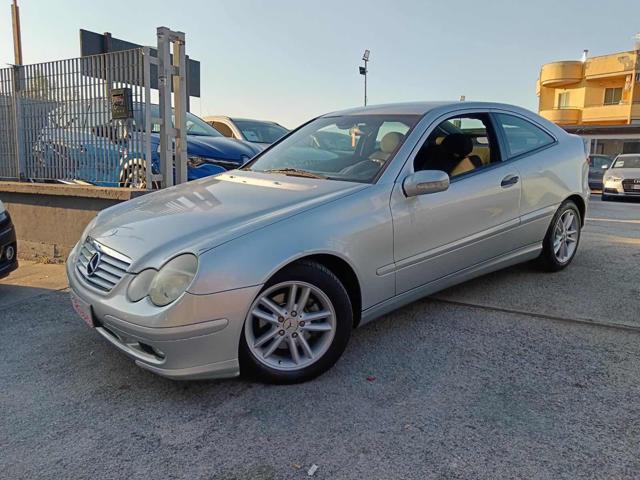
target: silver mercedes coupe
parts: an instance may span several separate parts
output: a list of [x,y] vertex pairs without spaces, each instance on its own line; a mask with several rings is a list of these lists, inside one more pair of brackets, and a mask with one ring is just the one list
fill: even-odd
[[134,359],[136,364],[157,374],[176,379],[233,377],[242,372],[267,382],[292,383],[308,380],[330,369],[345,349],[353,329],[415,300],[471,278],[522,262],[535,260],[549,272],[565,268],[577,253],[588,197],[588,156],[582,140],[523,108],[494,103],[444,102],[381,105],[330,113],[306,123],[258,155],[242,168],[146,195],[103,211],[87,227],[66,263],[73,306],[84,321],[109,342]]

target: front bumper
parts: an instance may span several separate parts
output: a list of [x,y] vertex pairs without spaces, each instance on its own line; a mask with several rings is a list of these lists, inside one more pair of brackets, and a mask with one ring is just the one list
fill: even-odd
[[622,189],[611,188],[605,187],[602,192],[603,195],[607,197],[624,198],[631,198],[640,199],[640,191],[635,192],[633,191],[626,191]]
[[75,256],[73,251],[67,263],[67,273],[71,290],[84,302],[90,306],[96,331],[118,349],[133,359],[137,365],[159,375],[175,379],[227,378],[239,375],[238,347],[247,310],[262,286],[255,286],[207,295],[194,295],[186,292],[180,299],[166,307],[155,307],[147,298],[133,304],[126,297],[126,289],[133,276],[125,275],[117,286],[107,294],[95,290],[80,278],[75,267]]
[[[18,268],[17,251],[17,243],[15,230],[9,213],[5,211],[6,212],[0,213],[0,278],[2,278]],[[12,252],[10,260],[7,254],[10,250]]]
[[616,179],[608,178],[604,180],[603,195],[607,197],[628,198],[640,198],[640,178],[632,178]]

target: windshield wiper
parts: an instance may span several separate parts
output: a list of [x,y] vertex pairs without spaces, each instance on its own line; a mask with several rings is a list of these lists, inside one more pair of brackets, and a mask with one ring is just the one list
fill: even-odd
[[263,171],[263,173],[281,173],[290,176],[294,176],[310,178],[323,179],[327,179],[327,177],[322,175],[303,170],[292,168],[282,168],[278,169],[271,169]]

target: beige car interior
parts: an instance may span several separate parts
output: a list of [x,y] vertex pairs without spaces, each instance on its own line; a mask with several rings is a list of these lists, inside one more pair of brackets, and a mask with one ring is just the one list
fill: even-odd
[[377,162],[382,164],[388,160],[390,156],[398,147],[402,142],[404,138],[403,134],[396,132],[389,132],[383,136],[380,142],[380,149],[375,151],[370,155],[369,159]]

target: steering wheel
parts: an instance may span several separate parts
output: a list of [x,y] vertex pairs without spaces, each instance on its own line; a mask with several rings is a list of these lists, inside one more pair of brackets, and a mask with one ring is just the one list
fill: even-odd
[[353,176],[357,178],[367,178],[375,175],[380,167],[379,163],[369,159],[365,159],[353,165],[346,167],[340,171],[341,175]]

